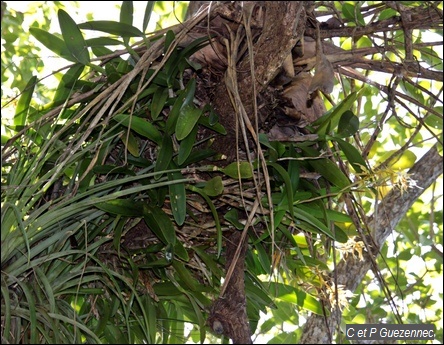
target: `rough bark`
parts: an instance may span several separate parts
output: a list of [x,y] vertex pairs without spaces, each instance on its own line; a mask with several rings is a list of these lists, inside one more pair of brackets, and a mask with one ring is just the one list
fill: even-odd
[[[375,247],[373,253],[366,252],[364,256],[364,261],[357,260],[351,256],[339,263],[334,273],[337,278],[337,284],[344,285],[345,290],[355,291],[367,273],[372,267],[373,259],[369,256],[376,256],[389,235],[413,204],[421,195],[443,172],[443,158],[438,152],[438,145],[434,145],[407,173],[416,181],[417,187],[410,188],[407,192],[402,192],[398,189],[393,189],[379,204],[377,208],[378,212],[370,217],[368,222],[370,228],[374,230],[373,239]],[[334,333],[340,322],[341,314],[340,310],[335,309],[328,318],[325,318],[314,314],[309,317],[304,327],[300,343],[305,344],[324,344],[331,343]]]
[[[296,43],[302,36],[305,25],[305,15],[302,2],[270,2],[263,4],[264,18],[260,33],[253,46],[254,56],[254,74],[251,73],[251,57],[248,53],[242,55],[239,51],[239,60],[237,64],[237,70],[239,89],[239,95],[252,124],[258,121],[259,125],[266,120],[265,116],[260,116],[256,120],[253,103],[254,97],[253,85],[254,83],[258,103],[265,99],[262,104],[269,103],[272,96],[267,87],[281,70],[285,59],[291,52]],[[214,108],[218,113],[227,131],[227,135],[216,139],[213,148],[227,156],[227,162],[234,160],[237,149],[232,145],[235,143],[236,119],[235,115],[236,111],[232,105],[226,83],[217,84],[212,102]],[[243,23],[241,28],[245,29]]]
[[235,253],[239,244],[242,248],[227,285],[224,294],[217,299],[212,306],[210,314],[206,322],[216,334],[222,334],[232,339],[233,344],[252,344],[251,333],[247,315],[244,279],[244,264],[247,247],[247,242],[241,243],[241,232],[235,232],[227,239],[226,246],[226,263],[225,265],[227,273],[235,257]]

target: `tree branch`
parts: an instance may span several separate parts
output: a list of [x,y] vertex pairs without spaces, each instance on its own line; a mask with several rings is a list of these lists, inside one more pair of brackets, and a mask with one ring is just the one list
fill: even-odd
[[[413,204],[430,185],[443,173],[442,157],[438,152],[438,144],[436,144],[409,170],[408,174],[415,180],[417,187],[412,188],[408,191],[403,193],[398,189],[393,189],[379,204],[377,208],[378,212],[370,217],[367,222],[374,231],[374,236],[373,241],[377,248],[375,252],[379,252],[382,246],[389,235]],[[313,314],[309,317],[304,327],[300,343],[317,344],[324,344],[330,342],[330,334],[333,334],[339,324],[341,316],[341,312],[336,308],[327,319],[321,316]],[[353,256],[349,256],[338,264],[335,273],[337,277],[337,284],[344,285],[344,288],[353,292],[361,282],[366,274],[371,269],[372,261],[370,257],[371,253],[366,252],[364,256],[364,261],[357,261]]]

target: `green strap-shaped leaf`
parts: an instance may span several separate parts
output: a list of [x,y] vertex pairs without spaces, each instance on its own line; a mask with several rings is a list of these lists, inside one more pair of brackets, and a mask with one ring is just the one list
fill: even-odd
[[88,39],[85,41],[87,46],[92,47],[99,47],[108,46],[121,45],[124,43],[120,41],[119,40],[108,37],[98,37],[94,38]]
[[339,103],[320,118],[313,123],[313,126],[320,126],[316,129],[316,133],[321,135],[326,134],[330,130],[335,129],[338,125],[340,118],[345,111],[349,110],[356,99],[358,94],[357,92],[353,92],[347,96],[343,101]]
[[86,43],[82,34],[79,28],[72,18],[63,9],[59,9],[58,13],[58,17],[61,30],[65,43],[68,49],[75,60],[82,64],[86,65],[90,63],[90,58]]
[[120,17],[120,22],[128,25],[132,25],[133,23],[133,12],[134,10],[132,1],[123,1],[121,6]]
[[180,111],[182,107],[186,106],[191,103],[194,98],[195,91],[196,87],[196,81],[194,78],[189,81],[184,90],[180,92],[169,114],[168,113],[168,118],[166,124],[166,130],[171,136],[175,130]]
[[255,243],[255,247],[257,251],[257,256],[260,263],[263,269],[266,273],[266,274],[270,274],[271,272],[271,267],[270,256],[265,249],[262,244],[262,242]]
[[76,64],[70,68],[63,76],[59,84],[54,96],[53,101],[54,105],[58,105],[64,103],[71,93],[76,82],[79,78],[85,67],[83,64]]
[[156,1],[148,1],[145,10],[143,21],[142,31],[145,32],[148,26],[151,16],[155,2]]
[[[266,292],[263,286],[259,285],[261,281],[254,282],[249,279],[245,279],[245,289],[248,297],[256,302],[261,310],[266,313],[266,307],[272,308],[276,308],[276,306],[273,302],[268,291]],[[271,265],[268,265],[268,271],[269,271]]]
[[291,180],[289,175],[287,171],[280,165],[276,163],[270,163],[266,164],[274,168],[281,176],[284,181],[285,185],[286,196],[287,198],[289,211],[292,218],[294,218],[293,203],[293,192]]
[[174,40],[175,39],[175,35],[173,31],[172,30],[168,30],[165,36],[164,46],[164,50],[165,54],[167,52],[169,47]]
[[187,251],[183,245],[181,241],[177,241],[174,247],[174,252],[177,257],[186,262],[188,262],[190,259]]
[[313,296],[306,293],[298,289],[286,284],[281,283],[277,283],[271,282],[268,291],[273,291],[278,299],[294,304],[298,305],[303,308],[311,311],[319,315],[324,315],[324,311],[329,316],[329,310],[323,310],[321,302]]
[[186,161],[190,154],[196,142],[196,138],[198,130],[198,126],[195,126],[189,135],[182,140],[179,147],[177,161],[178,165],[181,166]]
[[[172,160],[173,150],[173,145],[171,137],[169,135],[165,134],[162,140],[155,167],[154,166],[154,171],[156,172],[160,172],[160,173],[168,169],[169,165]],[[162,175],[163,174],[158,174],[155,178],[157,179],[161,177]]]
[[335,234],[323,223],[309,213],[305,211],[300,208],[296,208],[295,217],[309,224],[321,233],[325,234],[334,240],[343,243],[347,242],[348,238],[344,232],[340,231],[335,231]]
[[168,88],[158,87],[153,96],[151,107],[151,116],[153,120],[156,120],[164,107],[166,102],[168,98]]
[[40,28],[30,27],[29,32],[40,42],[46,47],[53,52],[59,56],[73,62],[76,62],[76,60],[71,54],[66,45],[64,41],[58,37]]
[[124,114],[118,114],[113,117],[114,120],[118,122],[127,127],[129,127],[137,133],[151,140],[160,145],[162,141],[162,136],[155,126],[154,126],[149,122],[141,118],[136,116],[132,116]]
[[226,130],[220,122],[219,124],[219,122],[212,125],[210,124],[209,117],[205,116],[201,116],[199,119],[198,123],[218,133],[223,135],[227,134]]
[[111,214],[120,215],[131,217],[140,217],[144,215],[143,205],[142,203],[127,199],[117,199],[108,201],[99,203],[95,206],[101,210]]
[[115,35],[122,37],[143,37],[144,35],[140,30],[135,27],[131,25],[126,24],[113,21],[90,21],[82,23],[77,26],[82,29],[106,32],[110,34]]
[[317,204],[313,203],[301,204],[303,203],[297,205],[298,209],[301,209],[315,217],[320,219],[324,218],[324,211],[327,215],[329,220],[336,222],[352,222],[350,216],[344,213],[337,211],[329,209],[322,209],[322,204]]
[[[346,188],[351,184],[348,178],[338,167],[334,162],[329,159],[325,158],[316,158],[308,160],[308,161],[311,166],[320,174],[330,182],[336,186],[342,189]],[[300,147],[308,156],[313,157],[317,157],[320,155],[318,151],[312,148],[308,147]]]
[[156,235],[161,241],[168,245],[169,243],[174,248],[176,241],[176,236],[174,227],[168,215],[159,207],[145,204],[144,207],[144,218],[147,225]]
[[205,250],[207,248],[203,246],[200,246],[196,247],[192,247],[195,252],[214,275],[218,278],[222,277],[223,273],[222,269],[221,269],[213,255],[208,254]]
[[239,217],[238,210],[235,208],[233,208],[226,212],[223,218],[229,222],[239,230],[244,230],[242,229],[246,226],[239,221]]
[[[123,1],[122,3],[120,15],[120,23],[126,24],[132,26],[133,22],[133,12],[134,10],[132,1]],[[130,37],[127,36],[123,38],[125,46],[127,46],[128,50],[132,50],[128,45]]]
[[[169,190],[171,206],[172,213],[174,218],[176,222],[179,226],[183,225],[185,219],[186,213],[186,192],[184,183],[169,184]],[[168,180],[173,181],[179,179],[183,179],[183,175],[179,172],[172,172],[168,174]]]
[[172,264],[175,269],[177,273],[177,275],[180,279],[182,284],[180,284],[182,287],[188,290],[194,291],[198,291],[198,286],[199,284],[191,274],[190,275],[189,269],[186,268],[184,264],[176,260]]
[[19,100],[17,104],[14,119],[14,125],[19,126],[24,126],[29,112],[30,104],[37,80],[37,76],[33,76],[28,82],[24,90],[21,95]]
[[364,169],[368,171],[367,163],[366,162],[363,158],[360,152],[351,144],[343,140],[336,138],[336,141],[349,162],[352,166],[356,173],[362,173]]
[[198,121],[202,114],[202,110],[190,105],[188,105],[181,108],[179,116],[177,120],[176,127],[175,131],[177,140],[182,140],[187,137],[196,125]]

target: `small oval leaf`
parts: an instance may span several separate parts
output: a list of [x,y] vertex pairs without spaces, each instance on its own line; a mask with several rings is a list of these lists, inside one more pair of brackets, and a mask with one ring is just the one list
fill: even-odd
[[358,131],[359,127],[359,120],[357,116],[355,116],[353,112],[349,110],[346,110],[341,116],[338,125],[338,135],[343,138],[346,137],[350,137],[352,136]]
[[205,187],[204,185],[203,191],[209,196],[214,197],[218,196],[222,194],[224,190],[224,185],[223,185],[221,176],[216,176],[206,182]]
[[247,179],[252,178],[253,174],[253,171],[250,163],[245,161],[243,162],[233,162],[221,170],[225,173],[225,174],[232,178],[234,178],[238,179],[239,177]]

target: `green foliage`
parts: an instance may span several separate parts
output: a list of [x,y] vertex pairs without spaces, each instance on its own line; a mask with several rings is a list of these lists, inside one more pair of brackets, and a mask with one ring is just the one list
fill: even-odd
[[[214,164],[217,156],[211,145],[211,136],[227,134],[212,105],[196,102],[197,82],[193,74],[201,67],[188,58],[209,42],[206,36],[180,48],[176,43],[177,29],[167,31],[165,35],[144,35],[153,12],[164,11],[158,26],[187,9],[183,3],[174,6],[165,2],[147,2],[141,31],[133,25],[133,2],[123,1],[119,21],[90,21],[77,24],[66,11],[59,7],[60,33],[50,33],[47,19],[54,9],[44,6],[45,22],[33,26],[29,32],[52,52],[72,63],[58,78],[59,83],[53,92],[45,92],[33,72],[43,66],[36,60],[13,62],[12,55],[28,56],[38,53],[19,29],[24,15],[6,12],[4,22],[10,29],[4,36],[6,50],[2,54],[2,80],[21,90],[12,119],[1,123],[9,130],[2,134],[2,252],[2,340],[11,343],[167,343],[204,342],[209,336],[205,322],[211,303],[218,295],[224,273],[223,236],[230,231],[244,231],[259,188],[262,196],[260,209],[247,227],[249,249],[245,260],[247,308],[252,333],[265,334],[278,327],[280,332],[269,343],[297,343],[302,330],[284,331],[284,323],[299,328],[302,314],[330,315],[326,304],[338,302],[326,276],[341,254],[359,258],[363,250],[353,238],[357,233],[349,212],[349,196],[360,200],[359,208],[367,212],[389,182],[402,189],[403,172],[417,161],[413,150],[383,150],[383,143],[404,144],[415,130],[411,125],[402,126],[394,115],[385,125],[397,134],[373,146],[370,157],[362,157],[362,143],[371,141],[365,130],[381,110],[370,101],[377,94],[365,86],[356,91],[353,85],[344,83],[347,95],[318,120],[306,128],[312,139],[302,142],[270,142],[264,134],[259,137],[265,160]],[[432,289],[422,277],[428,271],[434,279],[442,275],[442,259],[434,243],[442,243],[442,208],[430,215],[419,204],[402,221],[392,247],[383,247],[380,272],[388,290],[402,293],[415,285],[418,294],[405,300],[418,307],[402,314],[406,324],[425,322],[419,311],[433,309],[438,302],[430,296]],[[364,290],[365,285],[375,286],[373,277],[367,277],[347,306],[343,322],[395,322],[397,315],[387,307],[387,296],[377,289]],[[344,3],[343,18],[357,26],[366,26],[360,4]],[[401,82],[404,93],[424,104],[428,96],[408,83]],[[427,63],[442,69],[442,61],[432,48],[419,49]],[[421,260],[424,272],[411,272],[403,264],[411,260]],[[425,120],[439,135],[443,122],[436,116]],[[130,57],[111,51],[108,46],[124,46]],[[379,12],[380,20],[394,16],[392,9]],[[254,184],[265,175],[270,187]],[[103,37],[87,38],[90,31],[105,33]],[[426,321],[438,323],[443,312]],[[365,293],[367,299],[362,306],[359,297]],[[340,250],[348,244],[355,245],[352,249]],[[271,316],[263,323],[261,313]],[[187,334],[186,322],[194,328]],[[361,40],[362,47],[372,41]],[[418,145],[417,135],[411,141]],[[412,116],[404,122],[417,120]]]

